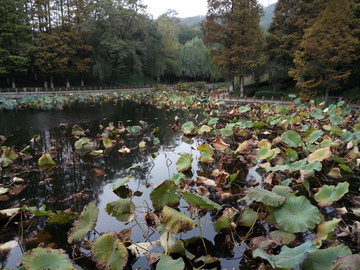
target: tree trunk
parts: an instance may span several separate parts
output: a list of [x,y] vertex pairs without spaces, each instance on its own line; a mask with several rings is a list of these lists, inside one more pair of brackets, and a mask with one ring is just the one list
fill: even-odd
[[66,88],[70,88],[70,83],[68,78],[66,78]]
[[50,86],[53,90],[54,89],[53,76],[50,76]]
[[81,87],[84,87],[84,81],[82,76],[81,79]]
[[12,78],[12,88],[15,89],[16,87],[15,80],[13,76]]
[[44,88],[47,89],[48,89],[48,83],[46,79],[44,82]]
[[242,74],[240,77],[240,98],[243,98],[244,96],[244,77]]
[[234,92],[234,76],[231,76],[230,80],[229,91],[230,93]]

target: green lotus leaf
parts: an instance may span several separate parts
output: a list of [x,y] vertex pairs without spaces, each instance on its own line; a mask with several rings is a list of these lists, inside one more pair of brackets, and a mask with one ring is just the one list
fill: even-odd
[[71,135],[72,134],[74,136],[85,136],[85,131],[80,127],[76,125],[74,126],[73,126]]
[[257,157],[261,160],[266,160],[273,156],[274,155],[274,151],[270,149],[267,147],[262,147],[257,153]]
[[25,254],[21,257],[21,261],[26,269],[54,269],[71,270],[76,269],[71,262],[67,259],[67,255],[65,251],[61,249],[57,249],[43,248],[38,247],[30,250],[24,253]]
[[338,125],[342,123],[343,121],[343,117],[336,115],[331,117],[330,118],[330,122],[335,125]]
[[219,119],[220,118],[213,118],[208,121],[208,125],[214,125],[218,123]]
[[176,167],[178,171],[179,172],[183,172],[187,171],[191,168],[193,160],[192,154],[185,154],[181,156],[176,163]]
[[289,165],[277,165],[273,167],[267,167],[266,170],[267,172],[280,171],[286,171],[290,169]]
[[136,163],[134,164],[133,164],[129,167],[126,169],[125,170],[126,173],[129,173],[131,169],[135,169],[139,167],[141,167],[142,164],[140,163]]
[[341,169],[342,170],[348,173],[353,174],[355,173],[350,169],[350,167],[344,164],[340,164],[339,166]]
[[221,206],[218,204],[212,201],[206,197],[200,196],[187,191],[183,191],[185,192],[182,192],[182,196],[185,201],[190,204],[193,205],[202,209],[211,210],[215,208],[219,210],[221,209]]
[[316,150],[308,156],[308,163],[313,163],[311,162],[317,161],[321,162],[326,159],[330,157],[332,154],[330,148],[331,147],[323,147],[325,148],[320,148]]
[[294,150],[289,148],[285,148],[284,150],[286,154],[286,159],[290,161],[291,162],[296,161],[298,159],[298,155],[297,151]]
[[289,198],[295,196],[290,187],[282,185],[276,185],[272,190],[272,192],[275,192],[276,194],[284,196],[285,198]]
[[214,158],[213,160],[214,151],[210,145],[208,144],[202,144],[196,149],[200,151],[201,151],[201,156],[200,154],[199,160],[200,162],[205,163],[213,162]]
[[241,214],[241,215],[237,222],[237,225],[247,227],[252,227],[256,221],[258,217],[258,215],[256,211],[247,206],[246,206],[242,209]]
[[155,209],[160,210],[166,205],[176,205],[178,204],[180,200],[180,196],[178,192],[178,186],[172,181],[170,181],[166,180],[156,187],[150,194],[150,198],[152,202]]
[[358,254],[354,254],[352,255],[344,256],[339,258],[335,261],[333,266],[332,266],[331,270],[347,270],[347,269],[351,270],[360,269],[360,255]]
[[308,254],[308,257],[304,262],[301,269],[306,270],[310,269],[313,270],[317,270],[332,269],[333,263],[338,257],[347,256],[352,254],[352,251],[347,247],[342,244],[341,245],[324,249],[319,250]]
[[168,269],[177,270],[181,270],[185,269],[185,264],[182,258],[181,257],[175,260],[171,257],[169,256],[163,255],[156,265],[156,270],[170,270]]
[[356,124],[355,124],[353,128],[354,130],[354,132],[360,132],[360,123]]
[[130,134],[135,135],[139,134],[142,129],[140,126],[130,126],[126,127],[126,129]]
[[221,217],[217,219],[214,225],[214,227],[215,231],[219,232],[220,231],[223,229],[227,229],[232,230],[235,228],[235,224],[233,222],[235,217],[238,213],[238,211],[236,209],[232,208],[226,208],[223,213]]
[[262,121],[258,121],[254,123],[253,126],[254,129],[259,130],[263,129],[265,127],[266,123]]
[[332,135],[343,136],[344,132],[341,128],[335,125],[332,125],[331,127],[330,134]]
[[304,168],[307,162],[307,159],[303,159],[301,160],[300,160],[290,164],[290,172],[299,171],[299,170]]
[[347,182],[337,183],[339,184],[335,187],[336,186],[323,185],[320,190],[320,191],[315,194],[314,197],[315,199],[321,207],[328,206],[332,205],[334,202],[340,200],[348,191],[349,183]]
[[212,127],[205,125],[204,125],[199,129],[198,134],[199,134],[201,135],[206,132],[208,133],[211,132],[212,128]]
[[243,198],[240,200],[252,200],[264,203],[266,205],[276,207],[280,206],[284,203],[286,198],[284,196],[276,194],[277,193],[266,190],[256,188],[252,188],[247,195]]
[[304,170],[305,172],[309,172],[313,174],[314,174],[314,171],[321,171],[322,169],[322,163],[321,163],[318,161],[314,161],[310,163],[305,166]]
[[318,225],[317,228],[317,234],[315,238],[314,237],[313,242],[316,242],[324,240],[332,239],[332,233],[337,225],[341,220],[342,219],[338,219],[334,218],[333,220],[324,222]]
[[317,131],[313,131],[309,136],[307,139],[307,141],[310,145],[311,144],[315,142],[322,136],[324,132],[321,130],[315,130]]
[[63,211],[58,211],[55,213],[50,213],[46,221],[49,224],[66,224],[73,220],[78,216],[77,214],[73,212]]
[[182,132],[186,135],[191,135],[195,133],[195,126],[193,122],[191,121],[187,121],[189,122],[184,123],[181,127]]
[[176,234],[180,232],[184,232],[185,233],[195,228],[195,222],[190,218],[186,215],[172,208],[165,205],[163,209],[162,210],[160,217],[160,222],[164,227],[167,231],[170,231]]
[[41,217],[39,216],[46,216],[54,212],[50,210],[47,210],[46,212],[46,206],[45,204],[43,205],[38,209],[35,207],[29,207],[25,205],[21,207],[21,210],[25,210],[30,211],[33,215]]
[[222,135],[226,137],[234,135],[233,134],[233,129],[231,125],[228,125],[224,128],[220,129],[221,136]]
[[340,157],[336,156],[331,156],[331,160],[332,159],[336,162],[342,164],[346,164],[346,161]]
[[153,141],[154,146],[155,145],[159,145],[160,143],[160,139],[159,138],[155,138]]
[[122,186],[128,182],[129,182],[132,177],[133,176],[128,176],[126,177],[125,177],[119,180],[118,181],[112,188],[114,190],[118,189],[121,185]]
[[111,148],[114,146],[115,142],[112,140],[108,138],[104,138],[103,140],[103,144],[106,149]]
[[127,263],[128,257],[128,251],[124,244],[115,236],[115,233],[105,233],[95,240],[91,248],[93,254],[98,265],[98,269],[107,269],[122,270]]
[[273,213],[276,220],[279,226],[284,230],[291,233],[304,232],[309,228],[314,229],[315,225],[321,222],[320,214],[318,209],[310,203],[308,199],[302,195],[298,197],[293,197],[287,198],[284,204],[279,207],[274,209]]
[[94,149],[94,145],[90,138],[83,137],[75,142],[75,150],[78,152],[82,153],[86,153],[90,152]]
[[243,106],[244,107],[241,107],[237,110],[241,113],[244,113],[249,111],[250,109],[251,111],[251,107],[247,107]]
[[294,248],[288,248],[287,246],[283,246],[280,253],[276,255],[270,255],[264,252],[261,248],[257,248],[253,253],[253,257],[259,257],[268,260],[271,265],[274,269],[293,269],[298,265],[302,263],[305,257],[308,252],[313,252],[317,250],[315,246],[311,241],[307,241],[301,245]]
[[284,143],[291,147],[297,148],[301,142],[301,137],[296,131],[290,130],[288,131],[287,131],[282,135],[282,139]]
[[38,165],[41,166],[49,166],[56,165],[56,163],[48,153],[44,153],[39,159],[38,161]]
[[96,225],[98,217],[98,209],[94,202],[92,202],[87,205],[84,208],[80,215],[79,220],[75,221],[72,228],[69,232],[68,237],[68,241],[69,243],[73,243],[75,241],[82,241],[89,231],[93,230],[93,229]]
[[165,254],[178,254],[185,257],[189,258],[191,260],[195,258],[195,256],[186,250],[185,247],[184,242],[176,238],[174,234],[168,231],[166,231],[161,235],[160,239],[160,243],[164,250],[165,250]]
[[182,173],[177,173],[173,174],[173,175],[170,180],[173,181],[174,181],[175,184],[178,185],[180,184],[181,179],[186,177],[186,175]]
[[112,216],[116,217],[117,220],[124,222],[130,222],[134,219],[136,214],[135,211],[135,204],[128,198],[124,199],[122,199],[108,203],[105,209],[108,214]]
[[272,231],[269,233],[269,237],[270,239],[282,244],[286,245],[292,242],[296,239],[296,235],[292,233],[287,232],[279,230],[274,230],[276,231]]

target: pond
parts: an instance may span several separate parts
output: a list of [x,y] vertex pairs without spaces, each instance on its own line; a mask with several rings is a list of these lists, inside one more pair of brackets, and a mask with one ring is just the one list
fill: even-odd
[[[1,209],[25,205],[39,208],[45,204],[47,210],[64,210],[71,208],[81,211],[89,202],[95,202],[99,209],[98,221],[95,228],[97,232],[121,231],[126,228],[132,228],[131,240],[135,242],[156,241],[160,237],[157,232],[147,235],[133,222],[126,225],[105,212],[106,205],[120,198],[113,192],[112,187],[121,179],[130,176],[128,185],[131,190],[143,192],[141,196],[131,199],[138,208],[137,223],[145,222],[141,207],[146,208],[151,190],[165,180],[177,173],[176,164],[181,152],[192,153],[194,158],[191,171],[188,176],[194,179],[206,169],[198,163],[199,152],[194,150],[203,142],[183,136],[182,131],[175,131],[171,128],[178,118],[181,122],[193,119],[196,114],[187,114],[181,110],[166,110],[129,101],[105,101],[93,103],[76,103],[59,110],[30,110],[0,111],[0,134],[6,137],[5,145],[21,149],[27,146],[34,135],[40,135],[37,152],[52,152],[57,164],[55,168],[49,171],[33,171],[19,175],[25,182],[26,188],[17,195],[11,196],[10,200],[0,202]],[[1,233],[0,239],[3,243],[12,239],[20,241],[20,237],[24,238],[23,245],[16,247],[5,256],[0,257],[2,266],[16,269],[22,255],[27,249],[36,247],[39,242],[51,243],[71,254],[72,251],[66,241],[69,228],[65,226],[47,225],[44,218],[39,217],[35,224],[27,224],[23,235],[19,234],[16,226],[8,226]],[[104,157],[96,158],[74,154],[74,138],[70,135],[75,124],[88,132],[89,137],[96,137],[96,133],[100,135],[111,122],[116,124],[120,121],[126,126],[141,126],[144,131],[133,136],[128,134],[122,136],[121,142]],[[202,219],[202,234],[213,248],[212,255],[222,258],[221,268],[237,268],[246,247],[246,243],[228,253],[221,249],[225,236],[214,232],[212,216],[208,213]],[[133,269],[138,267],[149,268],[143,256],[133,262]],[[151,132],[158,127],[158,137],[161,142],[157,145],[151,145]],[[128,154],[122,154],[117,151],[122,144],[133,150]],[[149,141],[150,146],[146,150],[138,149],[138,145],[142,140]],[[186,239],[201,234],[197,228],[186,234]],[[76,267],[89,269],[93,267],[80,260]],[[11,183],[11,178],[5,177],[1,181],[7,184]],[[199,111],[197,117],[203,117]]]
[[319,263],[327,269],[345,262],[355,269],[360,257],[359,253],[360,225],[359,167],[360,163],[360,116],[343,102],[328,105],[311,103],[307,104],[232,104],[210,99],[206,93],[187,93],[175,91],[159,91],[108,96],[95,95],[61,98],[26,98],[18,101],[0,100],[0,107],[13,110],[0,110],[1,175],[0,196],[0,242],[0,260],[5,267],[16,268],[20,261],[29,269],[37,268],[40,257],[44,268],[49,268],[44,257],[69,265],[71,259],[77,269],[95,269],[111,265],[111,269],[121,269],[126,265],[128,269],[168,269],[170,264],[173,269],[256,269],[270,265],[275,268],[315,269]]

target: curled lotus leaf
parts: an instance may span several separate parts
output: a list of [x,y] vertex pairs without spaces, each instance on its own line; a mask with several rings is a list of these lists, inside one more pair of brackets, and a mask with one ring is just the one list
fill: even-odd
[[183,172],[187,171],[191,168],[193,160],[192,154],[185,154],[181,156],[176,163],[176,167],[179,172]]
[[273,155],[274,157],[274,151],[270,149],[267,147],[262,147],[257,153],[257,157],[261,160],[269,160]]
[[274,216],[280,228],[286,231],[291,233],[304,232],[309,228],[313,229],[316,225],[321,222],[320,213],[318,209],[310,203],[310,202],[305,196],[294,197],[296,196],[287,198],[284,204],[279,207],[274,209]]
[[211,132],[212,129],[213,128],[207,125],[204,125],[199,129],[198,134],[202,135],[203,133],[207,133]]
[[331,157],[332,155],[330,148],[331,147],[324,147],[316,150],[308,156],[308,163],[310,163],[316,161],[322,162],[324,160]]
[[334,218],[333,220],[324,222],[318,225],[317,228],[317,234],[315,238],[314,237],[313,242],[319,242],[317,241],[327,240],[332,238],[332,233],[337,225],[341,220],[342,219],[338,219]]
[[104,138],[103,140],[103,144],[106,149],[111,148],[114,146],[115,143],[116,142],[108,138]]
[[321,130],[316,130],[312,132],[307,139],[307,141],[310,145],[311,144],[315,142],[322,136],[324,132]]
[[189,121],[185,123],[181,126],[181,129],[185,135],[191,135],[195,134],[195,126],[193,122],[191,121]]
[[230,145],[226,143],[218,136],[217,136],[213,142],[213,144],[216,150],[222,151],[230,147]]
[[91,139],[89,138],[84,137],[76,141],[74,146],[76,151],[82,153],[87,153],[92,151],[95,147],[95,146]]
[[247,206],[246,206],[242,209],[241,214],[241,215],[237,222],[237,225],[247,227],[252,227],[256,221],[258,217],[258,213],[249,207]]
[[73,243],[75,241],[82,241],[89,231],[93,230],[93,229],[96,225],[98,217],[98,209],[94,202],[92,202],[87,205],[86,205],[81,213],[80,218],[76,221],[75,221],[71,230],[69,231],[68,240],[69,243]]
[[289,146],[295,148],[297,148],[301,142],[301,137],[297,132],[293,130],[288,130],[290,131],[286,131],[282,136],[282,139],[284,143],[285,143]]
[[314,196],[315,199],[321,207],[328,206],[332,205],[334,202],[340,200],[349,190],[349,183],[347,182],[337,183],[339,184],[335,187],[336,186],[323,185],[319,191]]
[[128,259],[128,253],[127,249],[123,243],[117,238],[115,234],[111,233],[105,233],[95,240],[92,246],[92,252],[98,264],[98,269],[107,269],[122,270],[126,264]]
[[256,188],[252,188],[247,195],[243,198],[240,200],[248,200],[248,199],[264,203],[266,205],[276,207],[280,206],[284,203],[286,198],[283,196],[271,191]]
[[131,222],[135,217],[135,204],[128,198],[124,199],[122,199],[108,203],[105,209],[108,214],[114,216],[118,220],[124,222]]
[[352,251],[347,247],[342,244],[337,246],[324,249],[318,250],[314,252],[309,252],[308,257],[304,262],[302,266],[302,269],[322,270],[327,269],[332,269],[333,263],[338,257],[347,256],[352,254]]
[[170,231],[176,234],[180,232],[184,232],[185,233],[195,228],[195,222],[190,218],[186,215],[170,207],[166,206],[164,206],[160,216],[160,222],[164,227],[167,231]]
[[43,248],[38,247],[25,252],[21,259],[21,261],[26,269],[54,269],[71,270],[76,269],[71,262],[67,259],[67,255],[65,251],[61,249],[57,249]]
[[292,242],[296,239],[296,235],[292,233],[287,232],[280,230],[274,230],[276,231],[271,231],[269,234],[270,239],[275,241],[278,243],[284,244],[286,245]]
[[165,205],[176,205],[178,204],[180,200],[180,196],[178,192],[178,186],[172,181],[166,180],[156,187],[154,189],[150,194],[150,198],[153,204],[153,207],[158,210],[162,209]]
[[250,109],[251,111],[251,107],[243,106],[241,107],[237,110],[241,113],[244,113],[249,111]]
[[188,203],[202,209],[211,210],[215,208],[219,210],[221,209],[221,206],[218,204],[212,201],[206,197],[199,196],[190,192],[186,191],[185,190],[182,194],[183,199]]
[[48,153],[44,153],[39,159],[38,161],[38,165],[41,166],[51,166],[56,165],[56,163]]

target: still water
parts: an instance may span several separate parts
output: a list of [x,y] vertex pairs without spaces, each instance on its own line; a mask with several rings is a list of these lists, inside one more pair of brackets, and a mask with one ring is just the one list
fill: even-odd
[[[19,150],[26,146],[34,135],[40,135],[41,139],[39,152],[47,152],[51,149],[56,149],[56,155],[54,159],[58,164],[54,170],[49,172],[30,172],[22,175],[27,186],[19,195],[12,197],[10,201],[0,202],[0,209],[24,205],[40,207],[44,204],[51,210],[64,210],[71,207],[80,210],[90,202],[95,202],[99,209],[99,216],[96,228],[97,232],[119,231],[131,227],[132,231],[131,240],[135,242],[143,242],[147,240],[143,232],[134,224],[125,224],[108,215],[104,209],[107,203],[118,200],[118,196],[113,193],[112,188],[116,182],[125,177],[130,176],[129,188],[134,191],[142,191],[142,196],[131,199],[139,209],[137,218],[140,223],[145,221],[140,207],[147,207],[147,201],[151,207],[149,195],[153,188],[176,173],[176,163],[179,158],[179,153],[184,152],[193,154],[194,160],[190,177],[195,179],[199,171],[204,170],[198,163],[199,152],[195,150],[200,143],[196,138],[190,139],[182,136],[181,131],[175,132],[171,129],[177,115],[180,123],[193,119],[194,115],[188,114],[180,110],[165,110],[128,101],[105,101],[100,103],[79,103],[66,107],[62,110],[34,110],[0,111],[0,134],[8,139],[1,145],[16,146]],[[105,157],[97,158],[88,158],[74,155],[74,138],[70,138],[72,126],[77,125],[88,131],[88,135],[93,138],[102,133],[102,127],[106,127],[112,121],[116,126],[119,120],[126,126],[142,125],[149,133],[133,136],[121,135],[121,142],[133,150],[128,154],[119,154],[116,147]],[[220,246],[223,242],[223,235],[215,232],[213,228],[211,215],[208,213],[202,220],[204,238],[214,247],[211,255],[222,258],[220,269],[238,269],[246,246],[242,245],[235,249],[230,253],[224,253]],[[66,243],[68,227],[60,226],[48,226],[44,219],[39,218],[37,224],[29,224],[23,238],[30,238],[38,231],[43,229],[49,237],[45,241],[57,243],[55,247],[65,249],[70,255],[72,251]],[[10,253],[0,255],[0,262],[2,266],[16,269],[23,252],[35,246],[27,245],[21,245],[15,248]],[[150,134],[158,126],[160,143],[156,146],[149,145],[146,151],[141,151],[136,147],[141,140],[148,140]],[[19,233],[13,229],[8,228],[0,233],[0,241],[5,242],[12,239],[19,240]],[[150,269],[145,258],[141,257],[133,262],[132,268]],[[178,239],[186,239],[201,235],[197,227],[186,234],[177,235]],[[155,231],[148,240],[155,241],[159,239],[159,234]],[[75,266],[79,269],[93,269],[80,262]],[[1,183],[7,183],[11,179],[1,178]],[[105,171],[103,175],[95,176],[99,170]],[[134,164],[140,164],[137,168],[128,169]],[[151,252],[164,252],[161,250],[152,250]]]

